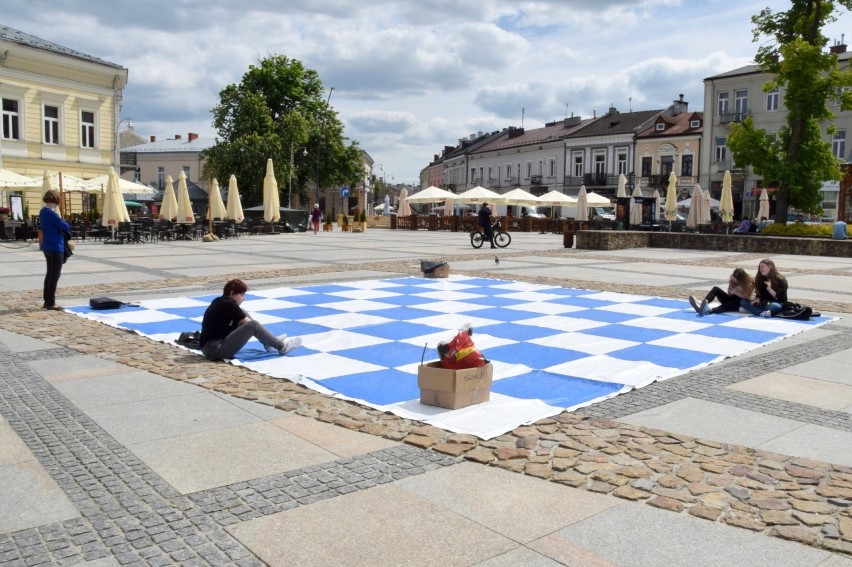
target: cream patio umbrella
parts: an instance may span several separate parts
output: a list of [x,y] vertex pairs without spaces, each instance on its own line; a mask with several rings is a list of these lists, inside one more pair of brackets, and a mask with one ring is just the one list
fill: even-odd
[[171,176],[167,176],[165,185],[165,189],[158,217],[165,220],[172,221],[177,217],[178,209],[177,199],[176,199],[173,180]]
[[626,189],[627,181],[627,177],[623,174],[619,174],[618,187],[616,198],[623,198],[627,197]]
[[51,182],[53,187],[61,187],[62,191],[98,192],[102,192],[107,183],[97,183],[90,180],[84,180],[80,178],[60,172],[50,174]]
[[589,217],[588,204],[588,200],[586,188],[583,183],[580,188],[577,198],[577,206],[576,221],[588,221]]
[[557,207],[569,206],[574,205],[578,202],[576,199],[561,192],[556,190],[551,190],[551,191],[539,197],[539,205],[552,207],[552,212],[551,216],[555,218],[556,216],[555,211]]
[[703,192],[697,183],[693,188],[690,204],[689,211],[686,222],[687,227],[695,227],[703,223],[702,207],[703,209]]
[[587,202],[588,207],[598,206],[609,206],[612,204],[609,198],[605,197],[594,192],[587,192],[586,196]]
[[639,183],[637,183],[632,194],[633,199],[631,200],[629,216],[629,224],[632,225],[637,226],[642,224],[642,203],[634,198],[638,197],[642,197],[642,191]]
[[238,190],[237,180],[234,174],[231,174],[229,180],[229,185],[226,212],[226,218],[233,220],[238,224],[242,222],[245,218],[242,207],[240,196]]
[[670,172],[668,182],[666,195],[664,216],[667,221],[671,222],[677,219],[677,207],[676,182],[677,180],[674,172]]
[[497,193],[480,186],[476,186],[476,187],[457,195],[453,198],[459,203],[474,204],[486,202],[493,203],[503,203],[502,196]]
[[[734,214],[734,208],[732,194],[732,184],[730,171],[726,170],[723,177],[722,187],[722,191],[720,199],[719,212],[724,223],[728,223],[732,222]],[[708,214],[709,212],[709,203],[708,205]]]
[[[711,221],[711,202],[710,191],[702,189],[702,193],[701,214],[702,224],[709,224]],[[697,183],[696,185],[700,187]]]
[[770,206],[767,188],[762,188],[759,200],[759,204],[758,221],[762,221],[764,219],[769,219],[770,211]]
[[102,226],[110,228],[114,237],[115,231],[118,227],[120,222],[129,222],[130,218],[118,185],[118,177],[115,172],[111,167],[108,176],[108,181],[104,195],[104,203],[102,215]]
[[[18,174],[9,170],[0,168],[0,199],[4,203],[8,203],[11,199],[6,195],[6,191],[25,191],[28,189],[36,189],[42,185],[42,180],[35,179]],[[12,209],[13,218],[21,218],[23,210]]]
[[[123,194],[152,195],[157,192],[154,188],[138,183],[118,177],[119,191]],[[109,181],[109,174],[110,173],[95,177],[86,181],[101,187],[106,187]],[[62,181],[66,181],[64,177]]]
[[656,188],[653,192],[652,197],[655,203],[654,208],[654,219],[659,220],[660,211],[661,203],[660,205],[661,197],[659,192]]
[[218,181],[215,177],[211,183],[209,194],[209,201],[207,217],[211,220],[215,218],[218,219],[222,219],[226,218],[227,214],[226,208],[222,200]]
[[264,218],[265,222],[278,222],[280,219],[280,200],[278,192],[278,186],[274,174],[273,162],[271,158],[267,160],[266,169],[266,173],[263,182],[263,196]]
[[540,198],[520,188],[516,188],[506,193],[500,195],[501,201],[502,204],[513,205],[538,205],[542,204]]
[[190,199],[184,171],[181,171],[178,178],[177,203],[177,223],[182,224],[191,224],[195,222],[194,214],[192,210],[192,205]]
[[407,197],[408,203],[435,203],[445,201],[449,199],[453,199],[457,196],[451,192],[434,186],[430,186]]
[[399,216],[411,216],[411,209],[409,204],[408,197],[407,189],[403,187],[400,191],[399,196],[398,210],[397,211]]

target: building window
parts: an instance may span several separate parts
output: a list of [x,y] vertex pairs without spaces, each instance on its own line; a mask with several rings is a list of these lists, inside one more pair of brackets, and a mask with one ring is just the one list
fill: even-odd
[[832,144],[832,152],[835,157],[842,160],[845,156],[845,130],[839,130],[834,133]]
[[628,170],[627,161],[627,152],[624,150],[619,150],[616,157],[617,163],[617,174],[627,174]]
[[722,162],[726,161],[727,155],[726,137],[716,137],[715,140],[715,162]]
[[493,180],[493,170],[492,166],[488,166],[488,178],[489,182]]
[[574,177],[583,177],[584,168],[583,159],[582,155],[578,154],[573,156],[573,171],[572,173]]
[[191,180],[190,174],[190,170],[191,170],[190,166],[188,166],[184,165],[183,167],[182,165],[182,170],[187,180]]
[[510,180],[512,176],[511,173],[511,164],[507,163],[506,166],[505,174],[505,178],[506,180]]
[[158,186],[160,190],[165,190],[166,182],[166,175],[164,166],[158,166],[157,169],[158,182]]
[[5,139],[20,140],[20,126],[19,101],[5,98],[2,101],[2,137]]
[[83,111],[81,113],[81,146],[85,148],[95,148],[95,112]]
[[643,157],[641,164],[641,177],[650,177],[652,170],[652,157]]
[[556,176],[556,159],[549,159],[549,176],[554,177]]
[[778,88],[776,88],[766,93],[766,110],[771,112],[778,111],[779,107],[779,103],[780,97]]
[[665,130],[665,123],[657,123],[656,126],[656,131],[661,131]]
[[696,128],[700,127],[700,120],[691,120],[690,123],[689,127],[692,128]]
[[44,144],[59,144],[59,108],[55,106],[49,106],[45,105],[43,109],[44,115]]
[[661,169],[660,173],[666,180],[670,174],[674,169],[674,156],[670,155],[661,156]]
[[745,89],[735,90],[735,105],[736,121],[742,121],[746,117],[748,109],[748,91]]
[[[471,168],[470,171],[470,182],[472,183],[476,183],[475,168]],[[188,174],[187,177],[188,179]]]
[[531,161],[527,161],[526,164],[526,174],[525,178],[528,179],[532,176],[532,170],[533,162]]
[[727,92],[719,92],[717,100],[717,112],[718,116],[723,117],[728,113],[728,101],[729,97]]
[[689,177],[693,176],[693,154],[686,154],[681,156],[681,176]]

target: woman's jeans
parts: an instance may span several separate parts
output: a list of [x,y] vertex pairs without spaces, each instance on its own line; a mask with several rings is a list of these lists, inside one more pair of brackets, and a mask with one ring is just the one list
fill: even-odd
[[51,307],[55,305],[55,298],[58,282],[60,278],[62,266],[64,262],[64,252],[46,252],[45,250],[44,254],[46,261],[46,273],[44,281],[43,295],[44,307]]
[[265,347],[270,347],[278,350],[283,347],[283,342],[273,335],[261,324],[253,319],[239,326],[222,340],[215,340],[207,342],[202,349],[204,356],[211,360],[221,360],[233,358],[236,354],[252,337],[256,337]]
[[763,306],[757,305],[753,305],[750,300],[742,299],[739,307],[741,307],[754,315],[760,316],[765,311],[770,311],[773,316],[777,315],[782,309],[782,305],[780,303],[774,302],[769,303]]

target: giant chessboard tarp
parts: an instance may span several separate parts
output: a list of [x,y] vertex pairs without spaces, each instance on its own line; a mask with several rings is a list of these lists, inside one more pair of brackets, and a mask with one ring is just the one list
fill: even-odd
[[[277,335],[302,336],[302,346],[284,357],[268,352],[255,340],[250,341],[231,362],[276,378],[288,379],[327,394],[353,401],[450,430],[489,439],[525,423],[586,406],[657,381],[668,379],[830,322],[830,316],[804,321],[765,318],[736,313],[699,317],[684,299],[653,297],[454,275],[446,279],[406,277],[248,291],[242,308]],[[436,344],[450,340],[465,323],[473,326],[475,345],[495,366],[490,401],[455,411],[419,404],[418,365],[437,359]],[[216,294],[194,297],[179,297],[141,301],[139,306],[98,312],[85,305],[68,309],[81,316],[123,329],[129,329],[154,340],[173,343],[181,332],[200,329],[203,313]]]

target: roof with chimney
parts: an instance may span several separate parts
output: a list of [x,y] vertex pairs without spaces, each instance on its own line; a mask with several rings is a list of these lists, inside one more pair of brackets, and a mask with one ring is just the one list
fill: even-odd
[[199,152],[216,145],[216,138],[202,138],[194,133],[189,133],[187,139],[183,139],[182,135],[177,135],[173,138],[164,140],[158,140],[152,136],[151,142],[126,147],[121,149],[122,152],[143,153],[170,153]]
[[635,132],[639,129],[643,129],[649,122],[653,120],[664,111],[663,109],[622,113],[613,107],[611,107],[608,113],[594,120],[590,123],[577,131],[567,136],[573,138],[580,137],[603,136],[617,134],[623,134]]
[[493,137],[470,153],[474,153],[525,146],[561,140],[573,133],[592,123],[593,119],[589,118],[584,120],[577,116],[546,124],[545,127],[528,130],[512,127],[505,129],[497,136]]
[[33,35],[25,33],[10,27],[0,24],[0,40],[55,53],[62,55],[108,66],[120,69],[125,69],[122,66],[75,50],[43,39]]
[[[691,134],[700,135],[703,130],[703,112],[683,112],[673,116],[665,114],[661,114],[650,126],[637,134],[637,138],[669,137],[679,135],[689,135]],[[663,125],[662,129],[658,129],[658,125]],[[697,121],[697,126],[692,125]]]

